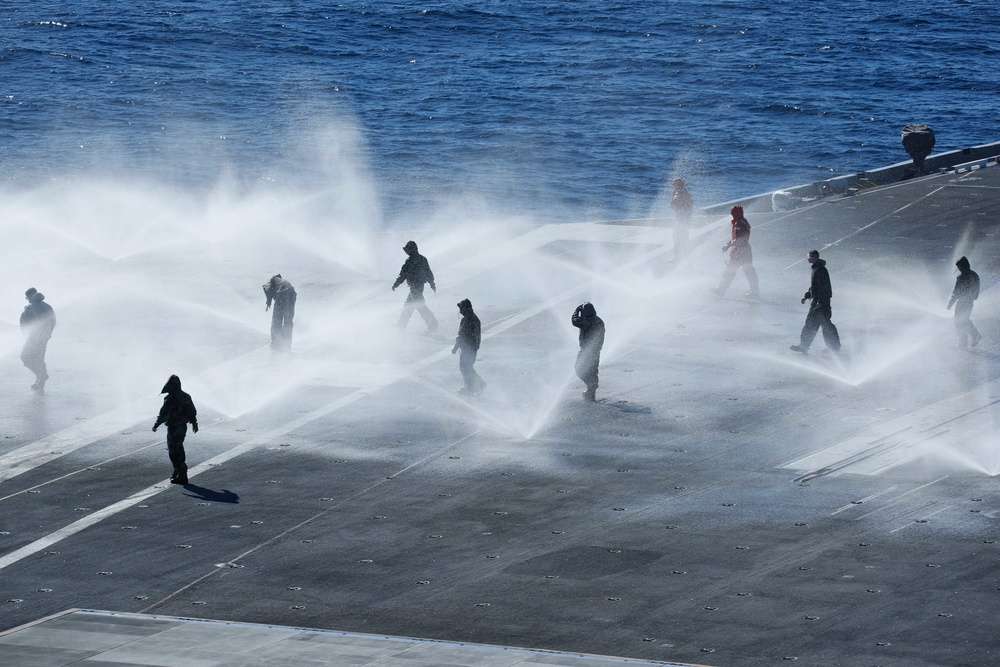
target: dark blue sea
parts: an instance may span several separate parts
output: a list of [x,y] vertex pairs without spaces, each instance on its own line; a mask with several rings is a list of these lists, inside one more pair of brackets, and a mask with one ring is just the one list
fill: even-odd
[[75,178],[163,182],[199,193],[223,181],[240,188],[365,189],[376,194],[381,225],[429,218],[449,207],[556,221],[655,215],[658,196],[674,175],[686,176],[701,205],[906,160],[899,131],[908,122],[932,124],[941,151],[999,140],[1000,76],[1000,4],[992,0],[946,0],[805,2],[801,0],[459,1],[327,3],[304,0],[77,0],[0,2],[0,173],[6,188],[27,189]]

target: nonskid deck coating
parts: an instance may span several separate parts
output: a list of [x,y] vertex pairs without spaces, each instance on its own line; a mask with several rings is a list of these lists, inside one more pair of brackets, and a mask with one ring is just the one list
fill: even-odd
[[674,663],[652,662],[608,657],[396,637],[179,618],[86,610],[68,611],[0,634],[0,655],[4,667],[173,667],[270,667],[285,666],[338,667],[419,667],[423,666],[478,667],[692,667]]
[[[477,367],[491,385],[481,403],[459,400],[450,342],[413,335],[391,360],[337,359],[307,340],[285,368],[252,345],[233,339],[229,362],[205,370],[193,395],[203,412],[202,432],[188,441],[194,483],[182,489],[164,483],[168,468],[160,437],[147,433],[158,399],[152,394],[124,407],[72,390],[86,381],[73,366],[57,370],[45,401],[27,400],[16,358],[3,366],[2,396],[13,409],[4,417],[0,461],[18,472],[0,483],[0,609],[9,628],[74,606],[441,640],[714,665],[992,665],[1000,648],[992,622],[1000,608],[995,447],[965,452],[962,441],[996,442],[994,383],[1000,378],[996,225],[1000,215],[1000,168],[961,175],[938,175],[773,215],[749,212],[764,299],[742,300],[742,275],[722,301],[706,293],[720,272],[726,220],[703,220],[695,260],[672,269],[666,228],[578,225],[541,227],[475,253],[435,261],[441,301],[432,303],[447,328],[445,306],[473,293],[484,327],[484,349]],[[802,256],[814,246],[830,261],[836,321],[850,358],[844,367],[818,353],[805,359],[788,352],[805,314],[798,301],[809,277]],[[571,372],[574,340],[567,313],[582,298],[592,298],[609,325],[599,404],[582,404]],[[942,310],[954,278],[950,263],[967,252],[984,280],[974,317],[985,336],[978,352],[951,351],[951,322]],[[637,315],[654,319],[677,283],[690,286],[690,309],[643,330],[623,305],[649,282],[664,292],[644,295]],[[538,294],[505,294],[504,284],[539,261],[561,267]],[[207,401],[225,377],[237,377],[243,393],[220,397],[220,407],[262,406],[225,419]],[[595,257],[619,257],[605,277],[588,277]],[[272,387],[284,372],[304,379],[299,385]],[[933,452],[921,447],[910,432],[933,435]],[[391,321],[402,297],[381,298]]]

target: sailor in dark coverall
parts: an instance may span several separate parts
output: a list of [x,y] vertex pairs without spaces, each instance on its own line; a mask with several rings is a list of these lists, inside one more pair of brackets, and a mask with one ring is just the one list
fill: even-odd
[[271,349],[276,350],[290,350],[292,341],[293,321],[297,294],[292,285],[279,274],[275,274],[267,283],[262,286],[266,297],[266,310],[271,309],[273,303],[271,330]]
[[175,484],[188,484],[185,452],[183,445],[187,430],[187,423],[191,424],[194,433],[198,433],[197,412],[190,395],[181,390],[181,382],[178,376],[172,374],[160,392],[166,394],[162,407],[152,429],[155,433],[161,424],[167,424],[167,442],[169,457],[173,466],[173,473],[169,481]]
[[415,308],[419,311],[426,324],[428,333],[434,333],[438,327],[436,318],[426,305],[424,300],[423,291],[425,283],[429,284],[432,290],[436,292],[434,276],[429,266],[427,259],[418,252],[417,244],[411,240],[402,248],[409,257],[402,266],[399,275],[391,288],[394,290],[405,281],[410,289],[398,322],[399,328],[405,329]]
[[26,338],[21,354],[22,363],[36,375],[36,382],[30,387],[34,390],[43,391],[48,377],[45,356],[48,342],[56,324],[56,320],[53,309],[44,300],[45,296],[32,287],[25,292],[25,297],[29,304],[24,309],[19,319],[20,327]]
[[474,369],[478,351],[481,341],[481,322],[474,312],[470,299],[465,299],[457,304],[462,317],[452,353],[460,352],[459,367],[465,384],[459,393],[467,395],[479,395],[487,385]]
[[579,350],[575,366],[575,370],[578,377],[585,382],[587,388],[583,395],[584,399],[590,401],[596,400],[596,390],[598,386],[598,374],[601,351],[603,347],[605,336],[605,326],[603,320],[597,315],[595,307],[589,301],[577,306],[572,316],[572,324],[579,329]]
[[805,293],[801,303],[811,299],[810,309],[800,335],[800,344],[789,346],[794,351],[806,354],[819,329],[822,328],[824,340],[828,349],[839,353],[841,346],[838,330],[831,320],[832,314],[831,304],[832,294],[832,287],[825,260],[820,259],[818,250],[810,250],[807,256],[807,260],[812,266],[812,274],[810,290]]
[[974,347],[980,342],[981,335],[970,319],[974,301],[978,298],[980,289],[980,280],[978,274],[971,270],[969,260],[963,256],[955,263],[960,272],[947,308],[951,309],[955,305],[954,321],[958,336],[958,346],[963,349],[970,345]]
[[743,207],[734,205],[731,209],[731,240],[723,247],[723,251],[730,250],[728,261],[719,285],[713,289],[716,295],[722,296],[733,280],[738,269],[742,268],[749,284],[749,290],[745,296],[753,298],[759,296],[759,284],[757,275],[753,266],[753,260],[752,249],[749,242],[751,228],[749,223],[744,216]]

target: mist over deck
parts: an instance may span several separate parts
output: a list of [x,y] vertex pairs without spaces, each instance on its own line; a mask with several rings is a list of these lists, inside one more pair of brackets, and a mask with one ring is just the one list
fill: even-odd
[[[254,205],[207,207],[178,231],[138,226],[126,216],[61,227],[55,215],[32,228],[15,222],[13,277],[46,293],[59,319],[47,356],[52,378],[43,397],[28,391],[32,376],[18,363],[17,303],[0,315],[0,399],[0,629],[7,630],[71,608],[285,626],[708,665],[856,665],[990,665],[1000,650],[993,617],[1000,608],[1000,447],[999,289],[1000,168],[985,165],[819,199],[786,212],[747,211],[762,299],[745,300],[742,274],[721,300],[708,292],[722,273],[728,216],[699,216],[689,258],[673,263],[670,225],[586,223],[536,226],[462,221],[399,233],[254,218]],[[799,302],[810,281],[805,253],[815,247],[828,262],[845,358],[791,353],[807,311]],[[173,486],[162,436],[148,432],[161,402],[156,392],[170,373],[178,373],[199,409],[202,431],[186,438],[191,485]],[[418,317],[403,334],[393,326],[405,295],[388,291],[410,237],[417,241],[439,280],[427,302],[441,322],[441,338],[424,336]],[[593,302],[608,327],[597,404],[584,403],[572,368],[577,338],[569,314],[584,299]],[[490,386],[480,400],[462,399],[456,357],[449,354],[458,319],[456,301],[468,297],[483,321],[483,342],[477,369]],[[292,356],[271,354],[259,284],[279,271],[299,290]],[[963,254],[984,281],[973,315],[984,339],[975,351],[955,350],[951,312],[944,310]],[[0,636],[0,654],[62,665],[115,648],[73,649],[74,628],[25,640],[24,630]],[[230,663],[199,653],[200,664],[266,664],[248,640]],[[63,239],[42,261],[31,253],[43,233]],[[162,664],[185,664],[184,646],[165,646]],[[28,200],[17,203],[26,215],[59,209]]]

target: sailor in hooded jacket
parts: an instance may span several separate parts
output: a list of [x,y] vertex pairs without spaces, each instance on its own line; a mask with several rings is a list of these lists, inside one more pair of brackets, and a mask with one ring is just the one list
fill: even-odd
[[571,319],[572,324],[579,329],[579,350],[575,366],[575,372],[580,379],[585,382],[587,389],[583,394],[584,400],[596,401],[596,390],[598,386],[600,355],[603,347],[605,336],[605,326],[603,321],[597,314],[596,309],[591,302],[585,302],[576,308]]
[[465,384],[459,393],[470,395],[477,395],[482,392],[486,384],[478,374],[474,368],[481,342],[481,322],[474,312],[470,299],[464,299],[457,304],[462,317],[452,353],[460,352],[459,367]]
[[161,409],[152,429],[155,433],[161,424],[167,424],[167,442],[169,457],[174,469],[170,481],[176,484],[188,484],[185,450],[183,445],[187,430],[187,424],[191,423],[194,434],[198,432],[197,411],[189,394],[181,390],[181,382],[178,376],[172,374],[160,392],[166,394]]
[[433,273],[426,258],[418,252],[417,244],[411,240],[402,247],[408,257],[402,266],[399,274],[392,287],[393,291],[405,281],[410,289],[398,322],[399,329],[405,329],[414,309],[419,311],[426,324],[428,333],[434,333],[438,327],[437,320],[425,303],[423,294],[424,284],[429,284],[432,290],[436,292],[436,287]]
[[24,365],[36,375],[36,381],[31,388],[35,390],[42,391],[48,378],[45,356],[48,342],[56,324],[56,319],[52,307],[44,301],[45,296],[32,287],[25,292],[25,297],[29,303],[24,309],[19,318],[19,325],[26,338],[20,357]]
[[281,274],[275,274],[269,281],[262,286],[266,299],[266,311],[271,309],[273,303],[271,330],[271,349],[276,350],[290,350],[292,341],[293,325],[297,295],[295,289],[288,280],[282,278]]
[[964,348],[970,345],[974,348],[979,342],[982,336],[970,319],[974,301],[978,298],[980,289],[980,280],[978,274],[972,270],[968,259],[963,256],[955,263],[960,272],[947,308],[951,309],[955,305],[954,321],[958,337],[958,346]]

